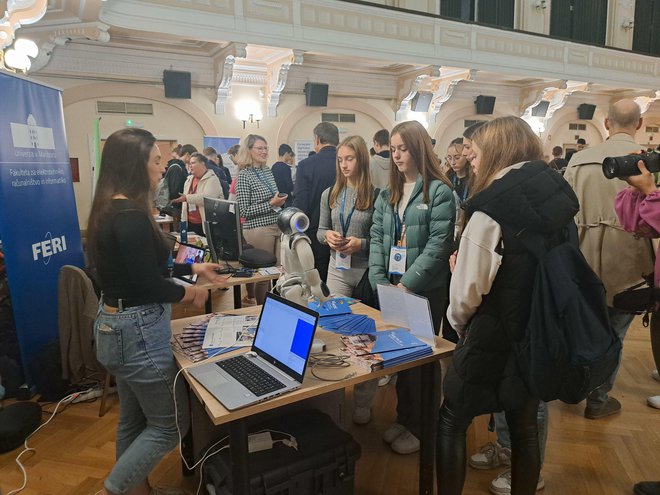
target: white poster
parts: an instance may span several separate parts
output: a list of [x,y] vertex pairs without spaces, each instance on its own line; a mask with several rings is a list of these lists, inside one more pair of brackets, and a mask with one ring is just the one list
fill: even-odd
[[294,151],[296,160],[296,165],[298,165],[300,161],[308,157],[309,153],[314,150],[314,140],[295,140],[295,147]]

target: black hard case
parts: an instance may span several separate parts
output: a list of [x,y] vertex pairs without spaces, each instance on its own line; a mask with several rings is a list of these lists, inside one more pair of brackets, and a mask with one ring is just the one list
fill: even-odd
[[[266,430],[272,430],[293,435],[298,443],[298,451],[277,442],[272,449],[250,453],[250,495],[353,495],[355,464],[361,453],[360,445],[354,441],[351,435],[338,427],[327,415],[316,410],[309,410],[271,419],[250,428],[251,433]],[[205,462],[203,472],[205,485],[213,485],[216,495],[232,495],[231,470],[229,449],[225,449]],[[281,433],[271,433],[273,440],[290,437]]]

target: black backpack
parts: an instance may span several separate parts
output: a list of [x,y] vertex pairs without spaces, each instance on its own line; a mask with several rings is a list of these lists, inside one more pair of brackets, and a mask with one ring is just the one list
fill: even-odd
[[578,247],[576,227],[572,221],[564,230],[563,240],[550,249],[546,248],[541,238],[520,236],[523,245],[538,258],[538,265],[532,290],[531,309],[524,339],[516,345],[519,366],[522,376],[533,395],[544,401],[559,399],[564,402],[574,404],[584,400],[590,392],[602,385],[618,366],[622,345],[620,340],[610,326],[604,286],[588,264]]

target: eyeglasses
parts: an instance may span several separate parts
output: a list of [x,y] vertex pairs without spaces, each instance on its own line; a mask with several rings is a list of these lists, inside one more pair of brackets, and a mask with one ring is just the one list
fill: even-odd
[[253,147],[252,149],[257,151],[260,152],[268,152],[269,148],[267,147]]

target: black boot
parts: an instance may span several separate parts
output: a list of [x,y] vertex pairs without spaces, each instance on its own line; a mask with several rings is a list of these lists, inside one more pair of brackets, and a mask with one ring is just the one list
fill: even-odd
[[660,495],[660,481],[644,481],[638,483],[634,485],[634,495]]

